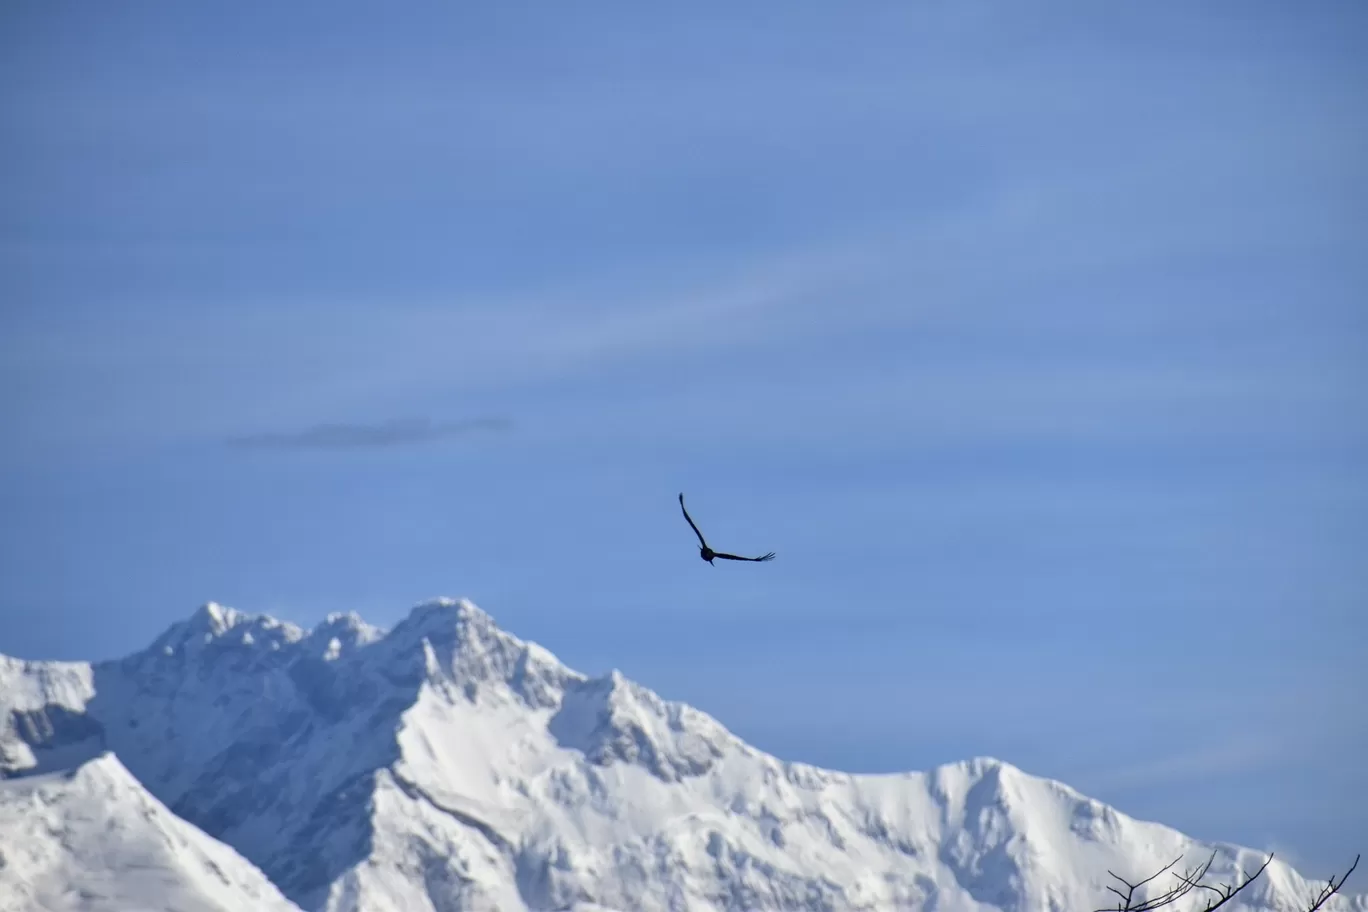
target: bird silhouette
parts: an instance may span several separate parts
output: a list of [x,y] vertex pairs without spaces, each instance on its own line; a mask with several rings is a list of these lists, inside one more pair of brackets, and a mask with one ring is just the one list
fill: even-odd
[[679,497],[680,506],[686,520],[700,541],[700,557],[714,567],[713,560],[717,558],[740,561],[766,562],[774,559],[775,553],[771,552],[759,557],[747,557],[715,551],[708,545],[703,535],[690,516],[684,504],[684,495],[680,492]]

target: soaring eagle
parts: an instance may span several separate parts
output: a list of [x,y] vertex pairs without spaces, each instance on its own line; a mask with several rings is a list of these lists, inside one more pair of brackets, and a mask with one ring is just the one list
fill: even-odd
[[700,557],[712,565],[715,558],[719,558],[731,560],[763,562],[772,560],[775,556],[775,552],[770,552],[760,557],[745,557],[727,553],[717,552],[710,548],[697,526],[689,515],[684,505],[684,495],[680,492],[679,500],[684,516],[700,541]]

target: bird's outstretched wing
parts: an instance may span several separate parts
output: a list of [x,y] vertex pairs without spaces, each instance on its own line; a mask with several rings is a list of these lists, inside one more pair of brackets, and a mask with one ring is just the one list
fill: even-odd
[[775,556],[775,552],[771,552],[759,557],[745,557],[727,553],[715,552],[714,557],[740,561],[748,561],[763,562],[772,560]]
[[684,516],[695,533],[703,547],[708,547],[706,541],[696,525],[689,515],[684,505],[684,496],[680,492],[679,497],[680,506]]

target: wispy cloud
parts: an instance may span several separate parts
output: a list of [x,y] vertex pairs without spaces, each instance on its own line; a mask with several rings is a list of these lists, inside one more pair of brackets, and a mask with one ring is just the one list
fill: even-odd
[[344,449],[390,447],[433,443],[446,438],[469,435],[474,433],[503,431],[511,428],[511,422],[496,417],[461,421],[433,422],[427,419],[394,419],[379,423],[334,423],[317,425],[303,430],[290,432],[267,432],[228,438],[229,446],[284,449]]
[[1088,787],[1101,790],[1121,790],[1196,781],[1253,769],[1280,759],[1284,743],[1275,737],[1251,734],[1218,743],[1202,745],[1099,772],[1086,778]]

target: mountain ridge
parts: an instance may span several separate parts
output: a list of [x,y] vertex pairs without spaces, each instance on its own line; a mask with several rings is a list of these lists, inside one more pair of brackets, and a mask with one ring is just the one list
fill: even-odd
[[[1126,861],[1143,878],[1182,852],[1217,852],[1216,878],[1261,861],[1263,854],[1233,846],[1200,844],[1159,824],[1137,821],[1068,787],[986,756],[921,772],[856,775],[776,759],[743,742],[709,714],[660,696],[614,671],[594,678],[566,667],[550,650],[500,629],[491,616],[465,598],[422,601],[389,631],[370,626],[354,614],[334,614],[312,629],[208,602],[129,657],[100,663],[29,662],[0,656],[0,775],[14,782],[113,758],[168,812],[239,854],[300,908],[330,912],[483,909],[863,909],[1014,910],[1095,909],[1106,901],[1106,868]],[[1310,889],[1297,873],[1276,860],[1239,908],[1291,907]],[[1347,909],[1368,910],[1368,897],[1336,898]]]
[[[25,912],[32,909],[100,912],[160,906],[184,912],[237,912],[249,908],[263,912],[299,912],[268,879],[237,852],[178,817],[142,787],[111,752],[103,752],[71,768],[40,773],[0,784],[0,885],[0,912]],[[34,838],[35,821],[65,834],[61,841]],[[110,867],[107,846],[112,836],[118,839],[120,864]]]

